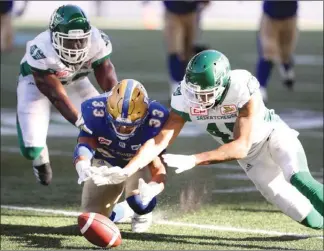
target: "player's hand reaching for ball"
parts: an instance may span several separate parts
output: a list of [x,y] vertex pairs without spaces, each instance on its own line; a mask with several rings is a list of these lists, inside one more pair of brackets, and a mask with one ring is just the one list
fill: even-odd
[[162,155],[163,158],[165,163],[170,167],[172,167],[176,168],[175,172],[177,173],[181,173],[187,170],[191,169],[196,166],[196,157],[193,155],[188,155],[170,154],[166,154]]
[[118,166],[111,167],[103,166],[98,168],[97,168],[92,176],[92,179],[97,186],[110,185],[119,184],[125,181],[129,176],[126,171],[122,168]]

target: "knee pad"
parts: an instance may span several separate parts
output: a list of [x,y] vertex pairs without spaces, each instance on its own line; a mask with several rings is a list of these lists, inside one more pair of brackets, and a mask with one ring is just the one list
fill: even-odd
[[139,195],[135,195],[128,197],[126,200],[128,204],[133,210],[136,214],[141,215],[143,215],[152,212],[156,205],[157,201],[156,197],[153,198],[147,205],[143,205],[141,199]]
[[28,147],[20,146],[20,150],[22,155],[27,159],[30,160],[34,160],[38,158],[43,149],[43,147]]

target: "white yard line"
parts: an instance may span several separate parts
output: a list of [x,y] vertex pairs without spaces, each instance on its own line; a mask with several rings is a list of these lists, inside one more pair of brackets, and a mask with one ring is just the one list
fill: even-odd
[[[275,231],[258,229],[250,229],[222,226],[202,224],[197,224],[181,222],[163,220],[159,220],[154,223],[161,225],[168,225],[182,227],[196,228],[199,229],[219,231],[238,232],[244,233],[257,234],[281,236],[287,235],[292,236],[307,237],[323,239],[323,236],[317,235],[313,235],[293,233],[287,233]],[[30,207],[26,207],[6,205],[1,205],[1,208],[6,209],[12,210],[29,211],[44,213],[59,215],[62,215],[70,217],[77,217],[81,212],[50,209]]]
[[212,193],[223,194],[230,194],[234,193],[238,194],[239,193],[243,193],[258,192],[258,191],[254,186],[250,186],[248,187],[241,187],[225,189],[216,189],[212,190]]

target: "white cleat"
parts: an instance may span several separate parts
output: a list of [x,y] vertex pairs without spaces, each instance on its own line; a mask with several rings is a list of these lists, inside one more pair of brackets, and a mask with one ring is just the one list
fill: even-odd
[[141,215],[135,214],[132,220],[131,224],[132,232],[138,233],[142,233],[147,231],[152,224],[153,215],[151,211],[150,213],[143,215]]
[[128,201],[124,201],[119,203],[114,207],[122,207],[122,209],[124,213],[123,218],[122,218],[115,222],[117,223],[130,223],[132,218],[132,216],[133,218],[135,214],[134,212],[130,207],[127,202]]

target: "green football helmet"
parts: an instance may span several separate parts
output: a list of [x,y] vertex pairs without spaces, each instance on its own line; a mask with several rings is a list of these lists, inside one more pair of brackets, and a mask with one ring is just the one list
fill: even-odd
[[230,63],[226,56],[220,52],[215,50],[205,50],[195,55],[189,62],[187,66],[184,78],[181,84],[181,90],[190,107],[196,107],[202,109],[211,109],[217,101],[219,101],[230,79]]
[[82,9],[77,6],[73,5],[63,5],[56,9],[52,15],[50,21],[49,27],[51,34],[52,44],[61,60],[62,60],[69,64],[78,64],[83,62],[87,56],[91,45],[91,27],[90,23]]

